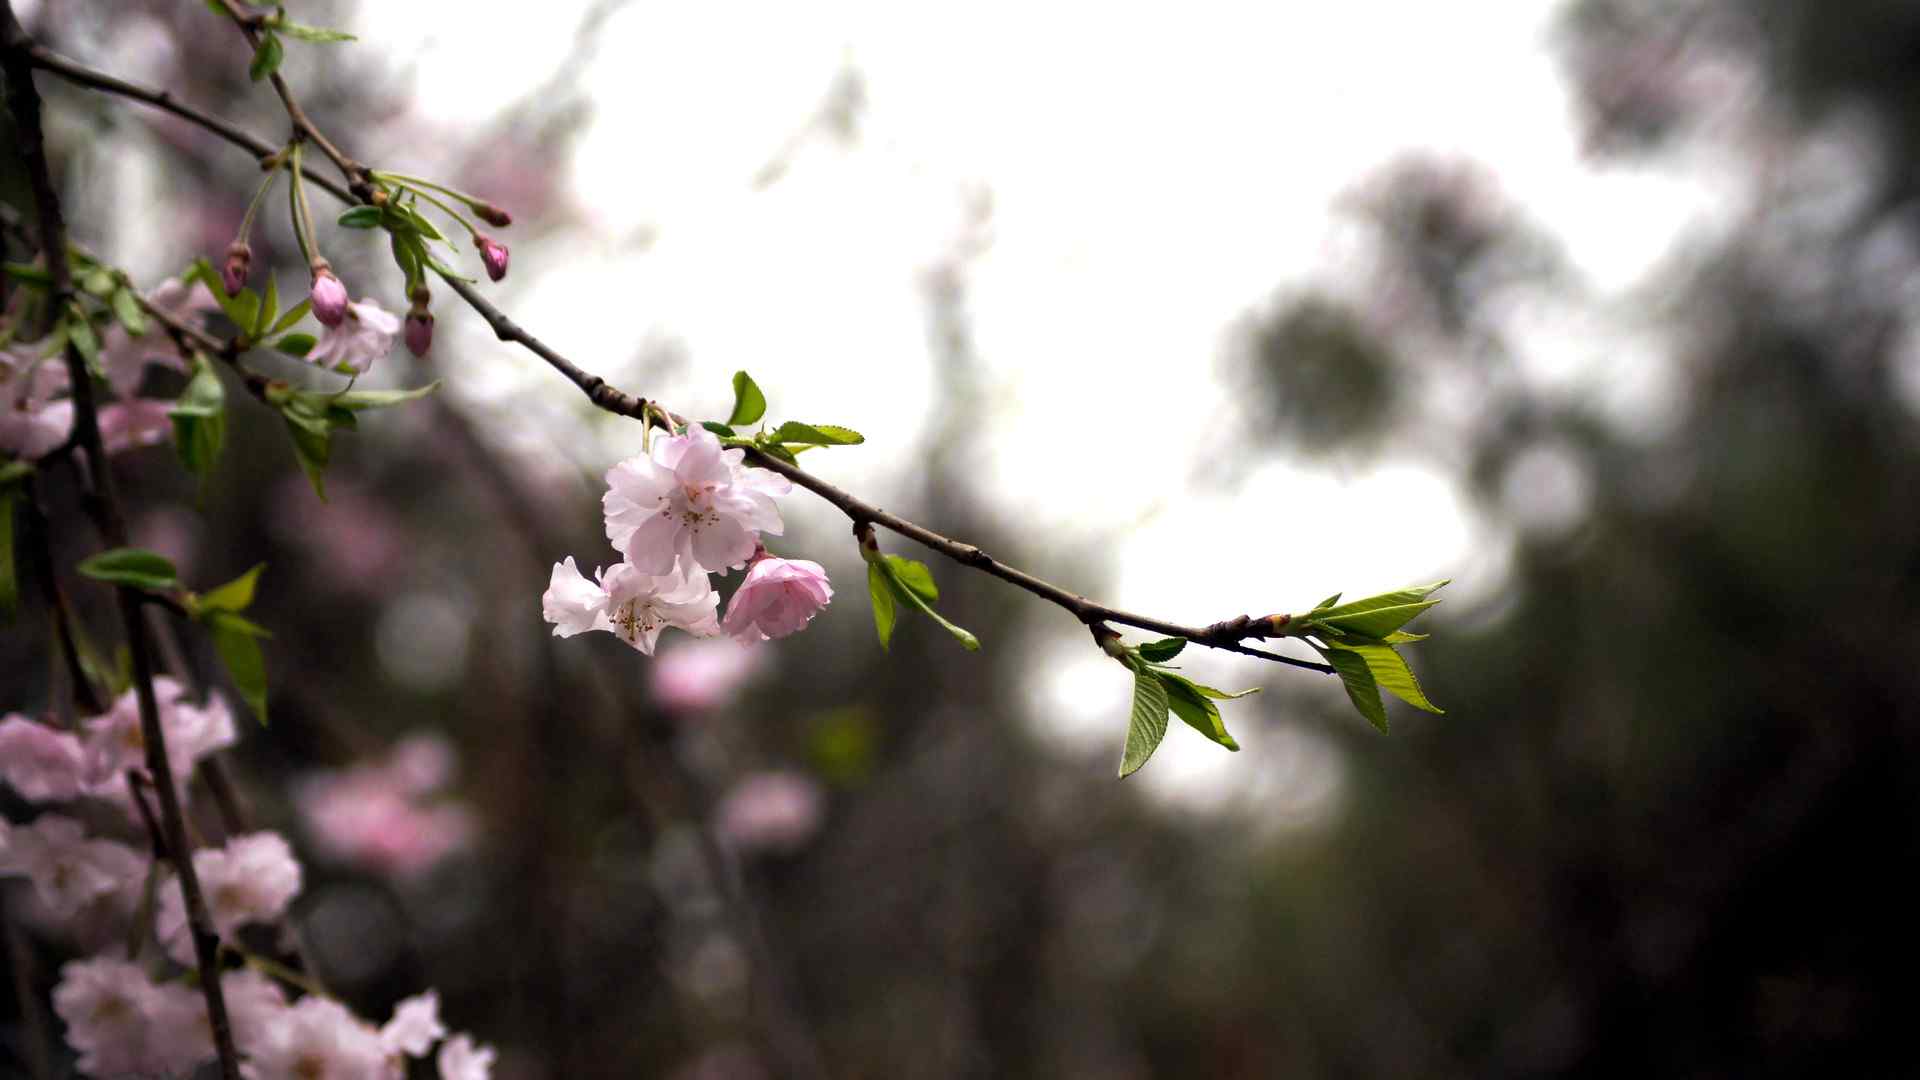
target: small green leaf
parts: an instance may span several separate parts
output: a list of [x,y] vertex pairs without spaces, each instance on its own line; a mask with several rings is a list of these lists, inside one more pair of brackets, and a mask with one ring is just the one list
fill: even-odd
[[[951,634],[969,651],[978,651],[981,646],[976,636],[941,616],[915,589],[901,580],[899,571],[892,560],[898,557],[886,557],[868,564],[880,567],[893,591],[895,599],[914,608],[934,621]],[[930,574],[924,586],[931,586]]]
[[440,379],[425,386],[407,390],[375,390],[353,391],[319,395],[330,407],[348,410],[352,412],[389,407],[422,398],[434,392],[442,384]]
[[1383,639],[1440,601],[1425,600],[1419,602],[1388,607],[1384,606],[1337,616],[1322,614],[1313,616],[1311,623],[1338,632],[1374,639]]
[[735,437],[735,430],[728,425],[712,421],[703,421],[699,425],[718,436],[729,438]]
[[763,393],[751,377],[744,370],[736,373],[733,379],[735,403],[727,424],[735,427],[755,423],[765,414],[767,403]]
[[311,310],[311,301],[310,297],[302,300],[284,312],[262,337],[269,337],[279,334],[296,323]]
[[797,460],[793,452],[778,444],[756,444],[761,451],[775,458],[790,464],[797,464]]
[[107,269],[97,266],[87,274],[82,284],[84,291],[103,299],[109,296],[117,286],[113,276]]
[[1164,687],[1169,705],[1173,713],[1210,740],[1233,751],[1240,749],[1237,743],[1227,731],[1218,707],[1195,683],[1179,675],[1164,671],[1155,671]]
[[1165,735],[1170,708],[1167,691],[1157,674],[1142,666],[1134,670],[1135,686],[1119,777],[1124,778],[1140,769],[1155,751]]
[[221,295],[216,289],[216,296],[224,314],[234,325],[244,331],[255,324],[260,304],[259,296],[249,288],[243,287],[239,292],[230,296]]
[[305,333],[289,333],[273,342],[273,348],[287,355],[304,358],[318,341],[313,335]]
[[249,78],[256,82],[266,79],[278,69],[284,57],[283,47],[277,35],[271,32],[267,32],[262,35],[249,67]]
[[1342,593],[1336,592],[1315,606],[1313,610],[1316,612],[1332,607],[1339,599]]
[[264,727],[268,721],[267,701],[268,687],[264,657],[254,625],[237,615],[216,611],[210,618],[210,627],[216,651],[223,662],[236,690],[253,711]]
[[13,539],[17,504],[23,501],[23,493],[17,485],[0,486],[0,616],[11,619],[17,610],[19,593]]
[[885,559],[894,572],[898,581],[928,604],[937,603],[940,594],[929,569],[924,563],[896,555],[885,555]]
[[283,414],[293,443],[297,459],[319,498],[325,502],[324,473],[330,458],[331,429],[323,419],[297,415],[294,410],[287,410]]
[[265,568],[266,563],[259,563],[239,577],[204,594],[198,599],[201,611],[215,611],[238,613],[246,610],[253,601],[258,577]]
[[203,479],[209,474],[224,448],[225,432],[225,389],[213,367],[204,357],[196,357],[193,375],[180,397],[169,411],[177,456],[190,473]]
[[890,648],[890,640],[896,623],[897,613],[892,589],[885,573],[877,561],[868,563],[868,585],[877,634],[884,651]]
[[117,548],[91,556],[78,564],[77,570],[81,575],[108,583],[155,591],[173,591],[180,588],[175,567],[165,557],[149,550],[133,548]]
[[787,444],[821,446],[856,445],[864,442],[864,437],[854,430],[834,425],[813,425],[790,421],[782,424],[768,436],[769,441]]
[[1139,647],[1140,656],[1151,662],[1163,663],[1176,657],[1188,643],[1185,638],[1166,638],[1143,644]]
[[1377,682],[1366,660],[1356,652],[1336,648],[1318,650],[1326,661],[1335,668],[1354,707],[1377,729],[1384,734],[1389,731],[1389,725]]
[[10,262],[0,267],[8,277],[20,283],[44,288],[52,285],[51,273],[42,268],[23,263]]
[[1356,653],[1364,659],[1378,686],[1416,708],[1435,714],[1444,714],[1444,710],[1434,705],[1425,695],[1412,672],[1402,657],[1389,645],[1350,645],[1328,642],[1333,649]]
[[297,39],[311,43],[332,43],[358,40],[354,35],[340,31],[301,24],[283,20],[278,20],[275,25],[279,31]]
[[269,272],[267,288],[250,330],[245,331],[253,340],[260,340],[267,336],[270,323],[274,320],[279,310],[279,301],[277,285],[277,276]]
[[[1335,618],[1382,608],[1403,606],[1418,603],[1450,582],[1446,579],[1429,585],[1412,587],[1349,602],[1337,607],[1328,606],[1325,602],[1310,613],[1316,618]],[[1336,594],[1329,600],[1337,600],[1340,594]]]
[[345,211],[337,217],[336,224],[342,228],[368,229],[382,226],[383,214],[379,207],[367,205],[357,205]]
[[90,368],[99,371],[99,360],[100,344],[89,320],[76,304],[71,316],[65,325],[68,333],[68,340],[81,354]]
[[112,293],[109,305],[115,317],[130,335],[137,337],[145,335],[147,326],[145,316],[132,290],[121,286]]

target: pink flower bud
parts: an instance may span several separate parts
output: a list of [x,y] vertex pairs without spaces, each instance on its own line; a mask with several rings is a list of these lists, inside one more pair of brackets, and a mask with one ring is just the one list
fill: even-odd
[[432,341],[434,318],[430,312],[410,311],[407,316],[404,331],[404,341],[410,352],[417,357],[423,357],[429,351]]
[[475,203],[471,205],[475,215],[493,226],[501,228],[509,227],[512,222],[511,216],[507,211],[489,203]]
[[497,282],[503,279],[508,269],[509,249],[483,233],[474,233],[473,243],[479,251],[487,273],[490,279]]
[[721,628],[743,645],[790,635],[802,629],[830,601],[832,590],[824,569],[818,563],[802,560],[790,560],[767,556],[755,561],[731,599]]
[[245,284],[249,273],[252,253],[249,245],[243,241],[235,241],[228,249],[222,275],[224,288],[227,295],[232,296],[238,293]]
[[349,301],[348,293],[342,282],[334,275],[324,259],[315,259],[313,263],[313,276],[310,294],[312,315],[324,326],[331,327],[339,325],[346,313]]

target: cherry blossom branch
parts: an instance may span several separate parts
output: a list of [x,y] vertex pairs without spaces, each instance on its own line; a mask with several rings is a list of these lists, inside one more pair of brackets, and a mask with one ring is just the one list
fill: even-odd
[[[1244,615],[1200,627],[1188,626],[1101,604],[1000,561],[973,544],[951,538],[868,503],[812,473],[749,447],[746,455],[754,465],[776,472],[842,510],[858,532],[863,525],[874,524],[940,553],[962,565],[989,574],[1065,609],[1099,637],[1104,624],[1115,623],[1214,648],[1326,674],[1336,674],[1334,667],[1248,646],[1243,641],[1288,636],[1285,616],[1252,617]],[[499,340],[524,347],[570,381],[600,410],[647,423],[685,424],[686,420],[587,371],[520,325],[467,282],[442,274],[443,282],[477,313]],[[168,95],[119,80],[35,46],[28,54],[39,67],[81,85],[169,110],[263,159],[276,150],[270,144],[229,123],[173,101]],[[349,178],[349,186],[306,173],[314,184],[344,202],[370,204],[372,192],[366,185],[367,168],[342,154],[335,162]],[[273,80],[296,130],[313,137],[319,133],[277,73]],[[256,45],[260,17],[236,13],[236,22]],[[314,143],[332,158],[331,144],[317,137]],[[218,0],[233,15],[232,0]]]
[[[373,189],[368,169],[340,151],[307,116],[282,76],[275,70],[268,75],[269,81],[282,103],[292,126],[294,139],[309,141],[319,148],[347,179],[357,201],[370,201]],[[215,0],[234,22],[251,47],[257,51],[262,44],[262,28],[268,16],[260,13],[245,11],[232,0]]]
[[[209,1021],[224,1080],[240,1080],[238,1055],[218,973],[215,936],[190,855],[181,803],[173,779],[153,685],[151,649],[137,591],[120,585],[115,589],[129,650],[147,763],[161,806],[163,828],[181,888],[208,1011]],[[33,77],[33,64],[25,46],[30,42],[8,0],[0,0],[0,69],[4,69],[7,100],[36,205],[41,245],[51,283],[52,311],[63,313],[75,294],[67,252],[67,232],[45,152],[40,99]],[[69,341],[65,351],[78,445],[86,456],[93,497],[89,505],[102,536],[114,547],[124,546],[126,535],[98,425],[90,373],[78,348]]]

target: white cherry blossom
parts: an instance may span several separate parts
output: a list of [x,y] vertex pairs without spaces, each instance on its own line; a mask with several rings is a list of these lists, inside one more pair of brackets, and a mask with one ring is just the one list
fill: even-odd
[[763,469],[743,467],[744,450],[722,448],[715,434],[695,425],[685,434],[659,440],[650,456],[636,456],[611,467],[606,476],[609,488],[603,499],[608,539],[641,572],[656,575],[671,573],[677,559],[682,566],[723,574],[744,565],[755,553],[760,533],[779,535],[784,527],[773,498],[790,493],[792,485],[783,477]]

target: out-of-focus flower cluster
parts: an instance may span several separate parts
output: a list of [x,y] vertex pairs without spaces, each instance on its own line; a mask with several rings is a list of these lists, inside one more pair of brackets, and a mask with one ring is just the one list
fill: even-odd
[[[70,436],[75,418],[63,350],[49,342],[15,343],[0,349],[0,455],[35,461],[64,444]],[[135,338],[117,321],[111,321],[99,335],[98,365],[116,399],[97,407],[102,443],[109,454],[165,442],[172,428],[167,414],[172,402],[137,396],[150,363],[183,372],[187,369],[164,336],[151,333]],[[156,309],[181,321],[219,308],[206,287],[172,278],[144,298]],[[12,314],[0,317],[0,341],[9,341],[19,328]]]
[[415,736],[400,743],[383,762],[357,764],[343,771],[321,771],[304,776],[295,786],[293,799],[308,833],[323,856],[405,881],[419,878],[446,857],[469,846],[476,828],[472,809],[458,802],[431,801],[453,777],[457,761],[451,744],[438,736]]
[[[132,836],[150,785],[136,693],[130,690],[72,732],[15,712],[0,719],[0,778],[28,803],[72,803],[73,814],[47,810],[20,824],[0,820],[0,879],[25,878],[36,902],[35,921],[46,930],[111,945],[111,951],[66,963],[52,999],[82,1074],[99,1077],[187,1075],[216,1057],[204,995],[189,979],[197,959],[180,881],[151,854],[113,837],[93,835],[83,820],[113,827],[117,815],[92,813],[88,807],[109,804],[128,816],[115,831]],[[433,991],[401,1002],[385,1027],[376,1028],[324,994],[310,993],[291,1002],[282,987],[255,967],[272,964],[247,952],[239,936],[244,927],[277,924],[302,889],[304,873],[288,842],[276,832],[265,831],[229,836],[221,846],[193,852],[193,870],[223,954],[242,956],[250,966],[219,976],[238,1047],[251,1076],[399,1079],[408,1075],[407,1058],[425,1058],[438,1045],[436,1065],[445,1080],[486,1080],[495,1054],[463,1034],[448,1038]],[[237,739],[230,709],[217,695],[195,704],[176,680],[160,675],[154,687],[174,780],[184,792],[197,762]],[[412,740],[370,773],[397,791],[418,797],[444,786],[452,768],[450,751],[431,740]],[[415,860],[424,849],[415,838],[402,848]],[[451,831],[439,824],[441,847]]]
[[[644,654],[652,655],[661,632],[670,625],[702,637],[725,633],[744,645],[798,632],[831,599],[832,589],[819,563],[770,557],[759,542],[761,534],[781,535],[784,525],[773,500],[792,492],[791,482],[772,472],[743,465],[744,450],[723,448],[715,434],[695,425],[684,433],[659,440],[651,452],[619,462],[609,470],[603,504],[607,537],[624,560],[587,578],[569,557],[555,565],[542,612],[562,638],[592,630],[610,631]],[[724,621],[718,617],[719,598],[708,577],[752,566],[731,599]]]

